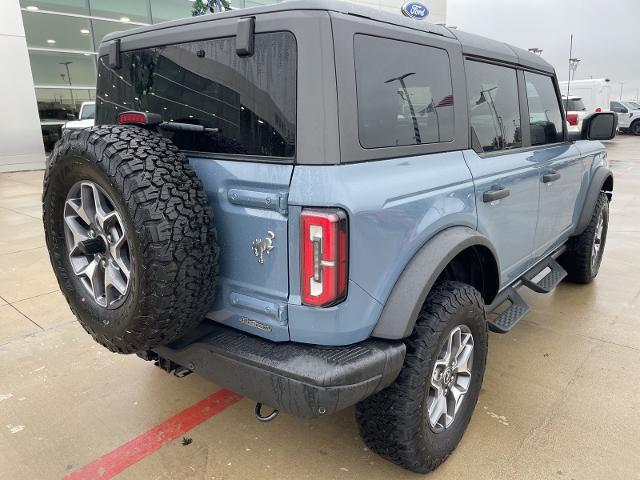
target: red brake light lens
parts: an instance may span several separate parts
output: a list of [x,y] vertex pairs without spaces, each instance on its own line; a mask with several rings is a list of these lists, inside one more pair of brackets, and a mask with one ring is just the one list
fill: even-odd
[[147,118],[145,114],[141,112],[134,112],[131,111],[122,113],[118,117],[118,124],[130,124],[147,125]]
[[567,114],[566,118],[570,126],[577,126],[578,124],[578,114]]
[[595,110],[595,112],[602,112],[602,108],[601,107],[597,107]]
[[342,209],[304,209],[301,214],[301,293],[302,303],[306,305],[325,307],[337,304],[346,297],[348,272],[347,257],[348,242],[347,215]]

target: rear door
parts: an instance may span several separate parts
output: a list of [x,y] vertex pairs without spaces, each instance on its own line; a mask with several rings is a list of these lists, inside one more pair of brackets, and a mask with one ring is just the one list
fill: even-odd
[[539,184],[539,169],[528,152],[523,149],[522,124],[521,111],[525,109],[520,103],[518,84],[519,80],[517,70],[511,67],[486,63],[468,59],[465,66],[467,76],[468,106],[473,150],[463,152],[474,179],[479,231],[489,237],[496,247],[500,265],[503,286],[514,280],[524,272],[531,258],[538,217]]
[[[208,318],[275,340],[288,340],[287,301],[289,293],[288,272],[288,193],[296,150],[297,55],[296,38],[291,32],[275,30],[255,34],[253,55],[241,57],[236,50],[236,38],[232,36],[124,51],[121,56],[121,69],[112,69],[106,56],[99,58],[98,123],[117,123],[117,114],[127,110],[147,111],[160,114],[164,121],[201,125],[210,128],[209,132],[171,131],[164,132],[187,157],[204,185],[213,214],[213,226],[217,231],[219,272],[215,303],[211,307]],[[148,173],[162,177],[161,170]]]
[[577,207],[582,204],[583,186],[588,184],[588,172],[587,163],[573,143],[565,141],[562,114],[553,76],[526,71],[521,73],[525,81],[528,116],[525,126],[529,131],[531,147],[529,160],[539,167],[540,209],[535,241],[534,260],[543,255],[557,244],[563,242],[571,232]]

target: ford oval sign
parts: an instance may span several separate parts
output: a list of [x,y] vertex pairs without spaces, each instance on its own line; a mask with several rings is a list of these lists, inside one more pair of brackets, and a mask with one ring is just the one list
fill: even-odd
[[405,16],[419,20],[423,20],[428,16],[429,12],[428,8],[424,4],[414,1],[405,3],[402,7],[402,12]]

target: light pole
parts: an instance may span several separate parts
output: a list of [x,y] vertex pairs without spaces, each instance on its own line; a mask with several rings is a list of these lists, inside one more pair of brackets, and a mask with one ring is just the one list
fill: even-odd
[[536,47],[530,48],[527,50],[535,54],[540,55],[542,54],[543,50],[539,48]]
[[72,82],[69,68],[69,64],[70,64],[74,63],[71,61],[68,61],[64,62],[59,62],[60,65],[64,65],[65,68],[67,73],[67,78],[70,88],[70,93],[72,104],[75,111],[75,103],[73,95],[72,86]]
[[619,100],[622,101],[623,91],[624,81],[622,81],[620,82],[621,86],[620,92],[620,96]]

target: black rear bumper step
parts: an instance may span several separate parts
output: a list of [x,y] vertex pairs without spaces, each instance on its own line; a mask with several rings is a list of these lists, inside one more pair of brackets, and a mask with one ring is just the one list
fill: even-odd
[[310,418],[332,413],[350,406],[383,389],[394,381],[403,365],[406,348],[403,342],[369,339],[357,344],[341,347],[325,347],[289,342],[281,343],[273,342],[230,328],[215,324],[207,326],[208,334],[192,343],[155,348],[153,352],[147,352],[142,358],[164,362],[168,361],[193,371],[219,385],[279,410],[304,418]]

